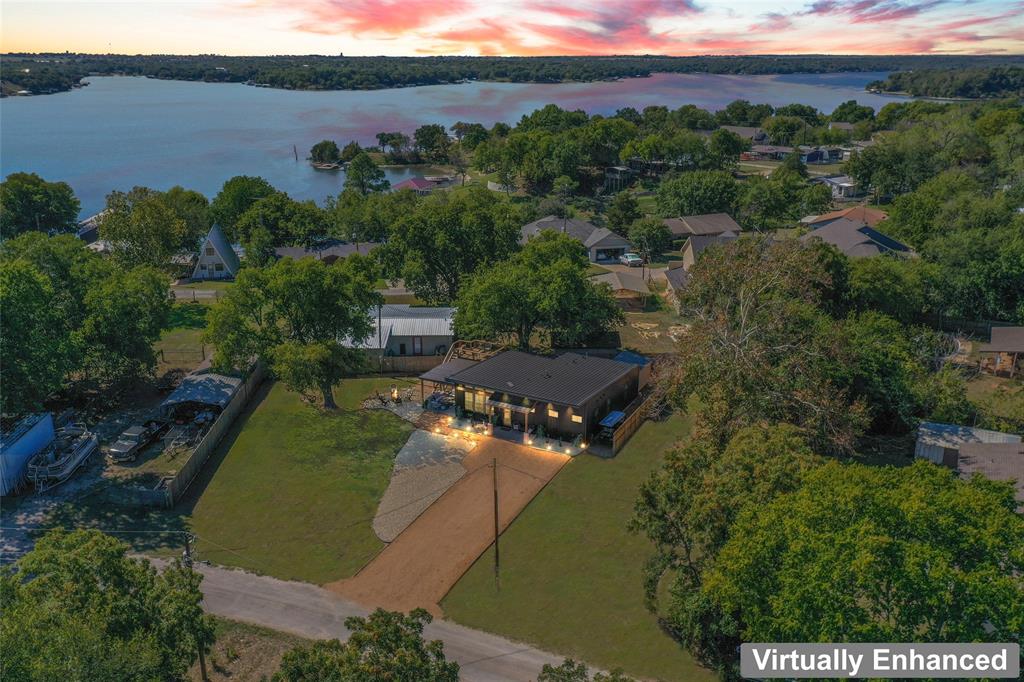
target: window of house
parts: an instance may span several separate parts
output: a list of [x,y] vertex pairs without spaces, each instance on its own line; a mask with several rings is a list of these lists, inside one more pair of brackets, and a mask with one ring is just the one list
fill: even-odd
[[470,411],[482,414],[486,414],[486,407],[487,393],[483,391],[466,392],[466,409]]
[[224,267],[222,263],[216,263],[214,266],[215,270],[219,272],[219,271],[223,271]]
[[406,355],[406,344],[404,343],[400,343],[399,346],[399,354],[403,356]]
[[571,416],[571,421],[574,423],[582,423],[584,418],[580,415],[575,415],[575,414]]
[[422,337],[413,337],[413,355],[422,355]]
[[206,247],[205,252],[206,256],[211,256],[215,255],[215,249],[212,247]]
[[559,414],[557,410],[552,409],[548,409],[548,416],[552,418],[558,418]]

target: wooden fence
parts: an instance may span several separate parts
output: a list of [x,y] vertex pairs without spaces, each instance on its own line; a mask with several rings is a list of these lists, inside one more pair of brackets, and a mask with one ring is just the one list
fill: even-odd
[[224,436],[247,405],[265,377],[265,370],[262,364],[257,363],[252,371],[202,439],[176,474],[163,479],[155,492],[164,492],[163,506],[170,508],[178,501],[199,473]]
[[639,396],[633,403],[640,402],[631,412],[632,404],[626,408],[627,416],[619,427],[614,431],[612,439],[612,456],[616,455],[620,451],[648,417],[650,409],[653,405],[656,398],[654,392]]
[[385,374],[412,374],[419,375],[441,364],[444,360],[444,355],[425,355],[423,356],[387,356],[372,359],[368,364],[372,369]]

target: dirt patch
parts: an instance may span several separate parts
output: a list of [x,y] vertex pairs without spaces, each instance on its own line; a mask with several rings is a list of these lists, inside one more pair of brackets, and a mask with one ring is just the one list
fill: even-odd
[[493,541],[494,529],[493,512],[492,461],[498,461],[499,526],[503,531],[570,458],[564,455],[537,451],[495,439],[482,439],[463,461],[468,473],[444,493],[386,548],[353,578],[325,585],[329,589],[367,606],[406,611],[418,607],[426,608],[435,615],[442,615],[438,603],[462,575]]
[[[211,682],[222,680],[268,680],[278,671],[283,654],[297,646],[309,643],[306,639],[264,628],[218,618],[216,622],[216,640],[206,659],[208,678]],[[202,679],[198,662],[189,670],[189,679],[198,682]]]

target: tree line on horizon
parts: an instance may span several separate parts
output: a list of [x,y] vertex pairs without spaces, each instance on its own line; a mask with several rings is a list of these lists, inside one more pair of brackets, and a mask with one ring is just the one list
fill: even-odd
[[677,57],[652,55],[592,57],[551,56],[535,57],[480,57],[458,56],[418,57],[354,57],[313,55],[279,56],[163,55],[104,55],[71,53],[27,54],[3,54],[3,92],[11,95],[23,90],[41,94],[65,91],[77,86],[86,75],[126,75],[189,81],[251,83],[286,89],[321,90],[374,89],[451,83],[468,80],[547,83],[641,77],[657,73],[769,74],[855,72],[900,72],[924,69],[965,69],[1024,63],[1024,57],[1012,55],[961,56],[945,55],[876,56],[806,55],[698,56]]

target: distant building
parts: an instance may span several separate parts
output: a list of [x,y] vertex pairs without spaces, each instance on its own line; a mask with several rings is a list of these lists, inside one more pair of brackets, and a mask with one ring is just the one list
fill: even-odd
[[806,242],[812,239],[819,239],[834,246],[849,257],[854,258],[888,255],[903,257],[911,257],[915,255],[912,249],[866,225],[847,219],[839,219],[802,236],[801,240]]
[[421,196],[429,194],[437,187],[437,183],[426,179],[427,178],[417,176],[400,182],[393,186],[393,191],[410,190]]
[[630,249],[630,243],[626,239],[606,228],[599,228],[586,221],[570,218],[561,218],[551,215],[523,226],[521,230],[520,244],[524,244],[531,238],[546,230],[567,234],[581,242],[587,250],[589,260],[596,263],[605,262],[613,262]]
[[236,276],[240,266],[239,257],[226,238],[219,225],[214,224],[211,228],[201,247],[192,276],[193,280],[210,280],[231,279]]
[[696,262],[702,252],[711,246],[718,245],[722,245],[735,240],[739,237],[736,232],[729,231],[714,235],[710,234],[704,235],[694,235],[689,238],[683,250],[682,259],[682,266],[685,270],[689,270]]
[[864,204],[815,216],[809,216],[802,219],[800,223],[814,229],[818,229],[838,220],[845,219],[871,227],[875,227],[888,217],[887,213],[879,209],[871,208]]
[[744,139],[753,143],[760,143],[767,139],[767,135],[761,128],[757,127],[725,125],[719,127],[735,134]]
[[353,254],[367,255],[380,244],[372,242],[366,242],[358,244],[347,243],[340,240],[326,240],[309,247],[295,246],[275,248],[275,257],[280,258],[289,257],[294,259],[311,258],[322,261],[329,264]]
[[102,219],[108,212],[108,208],[98,213],[83,220],[78,223],[77,236],[88,244],[91,244],[99,239],[98,227]]
[[341,345],[363,349],[375,356],[402,356],[443,355],[450,347],[454,339],[453,323],[454,307],[419,307],[406,304],[386,304],[370,310],[373,329],[364,341],[357,343],[349,339],[343,340]]
[[852,133],[854,129],[854,125],[853,123],[838,121],[833,121],[828,124],[828,130],[839,130],[847,132]]
[[809,181],[813,184],[823,184],[829,187],[833,198],[839,200],[844,200],[853,199],[862,195],[863,193],[859,188],[855,180],[846,175],[831,176],[814,178]]

